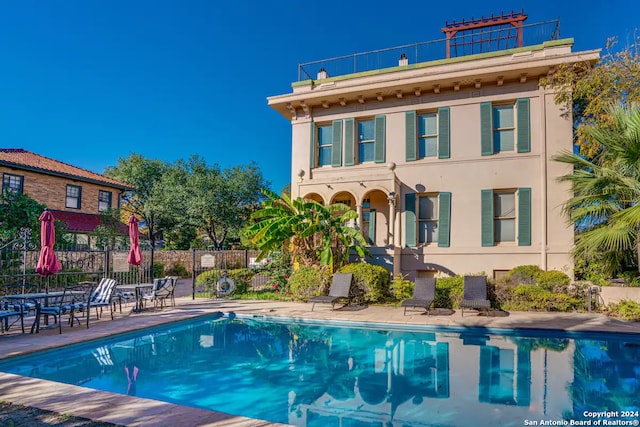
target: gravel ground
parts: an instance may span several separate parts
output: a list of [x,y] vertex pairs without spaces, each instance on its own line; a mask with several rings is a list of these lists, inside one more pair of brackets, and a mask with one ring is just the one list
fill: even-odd
[[118,427],[117,425],[109,423],[97,422],[82,418],[67,415],[8,403],[0,402],[0,426],[7,427],[42,427],[46,426],[67,427]]

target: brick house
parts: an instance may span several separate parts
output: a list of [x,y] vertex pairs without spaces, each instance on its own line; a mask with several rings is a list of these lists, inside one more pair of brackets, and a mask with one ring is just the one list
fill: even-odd
[[[48,207],[53,213],[55,218],[66,223],[68,232],[73,233],[76,246],[89,247],[96,245],[91,240],[90,235],[101,222],[101,212],[119,208],[122,194],[134,188],[124,183],[90,171],[22,149],[0,148],[0,174],[2,174],[2,192],[9,191],[23,193]],[[127,235],[127,227],[120,222],[117,229],[122,235]]]

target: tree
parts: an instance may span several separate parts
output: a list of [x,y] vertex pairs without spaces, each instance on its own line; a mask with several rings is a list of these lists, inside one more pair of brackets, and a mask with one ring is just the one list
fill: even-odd
[[315,201],[302,198],[292,200],[286,195],[279,196],[265,189],[264,194],[269,198],[263,202],[263,208],[250,216],[256,222],[245,229],[246,233],[260,250],[258,260],[273,252],[280,251],[290,251],[294,261],[304,265],[326,265],[333,271],[347,262],[350,251],[354,250],[363,258],[366,254],[366,241],[359,231],[347,225],[352,220],[357,219],[357,213],[344,204],[338,203],[326,206]]
[[171,194],[174,199],[173,204],[181,207],[184,211],[178,219],[184,227],[191,226],[201,230],[216,249],[221,249],[228,237],[238,237],[241,229],[249,219],[251,213],[258,208],[263,197],[260,189],[269,184],[263,178],[258,166],[254,163],[223,169],[217,164],[210,166],[206,164],[205,160],[197,156],[192,156],[188,162],[179,161],[175,169],[176,173],[173,177]]
[[20,228],[29,228],[32,232],[32,237],[36,242],[39,238],[40,223],[39,218],[46,206],[34,200],[26,194],[8,191],[5,191],[0,197],[0,238],[4,240],[10,240],[14,238],[18,235]]
[[627,107],[623,106],[610,107],[607,113],[611,118],[611,122],[601,126],[593,125],[585,127],[585,135],[601,147],[594,159],[589,159],[574,153],[565,153],[556,157],[556,160],[573,166],[573,172],[562,177],[561,180],[571,183],[573,195],[564,206],[565,211],[578,230],[574,251],[576,255],[587,257],[599,256],[604,261],[606,272],[612,274],[621,269],[626,261],[634,260],[640,269],[640,106],[636,104]]
[[609,106],[621,103],[640,103],[640,37],[635,37],[636,42],[633,46],[614,53],[616,39],[609,39],[606,46],[605,53],[594,66],[586,62],[561,65],[556,72],[547,79],[543,79],[542,84],[550,84],[556,89],[555,98],[556,102],[567,106],[568,111],[572,111],[574,123],[574,142],[579,149],[580,154],[588,158],[594,158],[601,148],[594,138],[590,136],[588,129],[595,125],[601,128],[615,125],[614,118],[611,116]]
[[163,161],[145,158],[138,154],[133,153],[127,158],[119,158],[116,166],[105,169],[105,175],[123,182],[135,187],[134,191],[126,193],[124,197],[124,203],[121,208],[124,216],[135,214],[145,225],[140,229],[146,231],[150,246],[154,248],[161,231],[170,227],[174,219],[171,209],[167,202],[168,196],[167,192],[163,185],[165,182],[162,178],[171,170],[171,165]]

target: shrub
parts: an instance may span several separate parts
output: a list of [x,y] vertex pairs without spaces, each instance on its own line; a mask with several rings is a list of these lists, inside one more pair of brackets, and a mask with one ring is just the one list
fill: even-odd
[[507,276],[508,280],[517,285],[520,284],[532,284],[536,283],[536,275],[544,271],[536,265],[523,265],[515,267],[509,271]]
[[165,269],[165,273],[168,277],[169,276],[188,277],[190,274],[189,272],[186,268],[182,263],[178,262],[173,265],[169,268]]
[[390,271],[381,266],[364,263],[355,263],[346,265],[338,269],[340,273],[353,273],[352,300],[355,304],[370,303],[375,303],[381,301],[389,294],[390,276]]
[[613,303],[608,306],[608,311],[611,316],[618,318],[622,320],[631,321],[640,321],[640,304],[634,301],[628,300],[623,300],[618,303]]
[[442,278],[438,278],[436,282],[436,288],[434,304],[435,307],[444,308],[459,308],[460,302],[462,299],[464,291],[464,281],[463,276],[457,275],[452,277]]
[[165,265],[161,263],[154,263],[153,266],[153,277],[157,278],[164,277],[165,275]]
[[289,292],[288,286],[289,279],[292,273],[291,258],[288,253],[274,253],[269,256],[270,261],[265,266],[262,270],[262,274],[268,276],[269,280],[268,282],[269,286],[278,291],[286,293]]
[[503,290],[501,297],[503,298],[500,302],[502,308],[508,311],[510,310],[523,311],[532,310],[555,311],[566,312],[584,309],[585,305],[585,301],[578,296],[552,292],[536,285],[518,285],[514,287],[511,286]]
[[568,287],[571,280],[569,276],[564,273],[560,271],[554,270],[548,271],[541,271],[535,275],[535,279],[538,285],[544,289],[550,291],[558,293],[567,293]]
[[289,291],[293,299],[306,301],[311,297],[325,293],[325,290],[328,289],[328,283],[327,276],[322,270],[312,267],[304,266],[292,273],[288,283]]
[[391,282],[390,289],[391,294],[396,301],[401,301],[412,298],[413,293],[414,283],[404,278],[407,277],[401,274],[397,274]]

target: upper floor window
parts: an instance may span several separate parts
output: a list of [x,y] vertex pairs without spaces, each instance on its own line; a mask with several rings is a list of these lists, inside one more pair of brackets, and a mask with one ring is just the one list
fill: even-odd
[[318,166],[326,166],[331,165],[332,161],[332,125],[324,125],[322,126],[318,126],[317,130],[318,156]]
[[438,138],[437,119],[437,113],[429,113],[427,114],[420,114],[418,117],[418,158],[433,157],[438,156],[437,147]]
[[357,127],[358,157],[358,161],[361,163],[374,161],[375,155],[375,120],[363,120],[357,122]]
[[481,155],[490,155],[501,152],[517,151],[519,153],[527,153],[531,151],[530,134],[530,100],[525,98],[514,101],[497,103],[485,102],[480,104],[481,136]]
[[515,130],[514,109],[514,104],[508,105],[498,105],[493,107],[493,130],[494,152],[514,151]]
[[82,187],[74,185],[67,185],[66,190],[66,205],[65,203],[66,208],[79,209],[81,208],[81,197]]
[[425,112],[407,111],[405,114],[405,161],[413,161],[428,158],[433,158],[446,159],[450,158],[450,107],[440,107],[435,111]]
[[102,212],[106,211],[110,209],[112,205],[112,193],[107,191],[99,190],[98,197],[98,212]]
[[23,188],[24,178],[23,176],[4,173],[3,175],[2,192],[9,191],[17,193],[23,193]]

